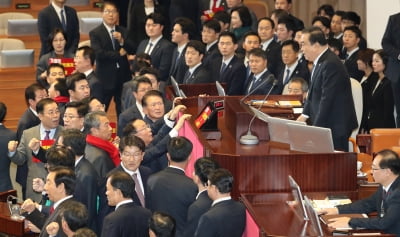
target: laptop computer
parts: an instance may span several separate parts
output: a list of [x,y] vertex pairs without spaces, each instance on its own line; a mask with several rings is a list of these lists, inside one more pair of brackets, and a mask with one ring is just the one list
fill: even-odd
[[288,129],[290,145],[291,150],[299,151],[313,153],[333,153],[334,151],[333,141],[331,131],[329,128],[318,127],[314,126],[303,125],[291,123],[287,124]]
[[[103,19],[101,18],[86,18],[82,17],[84,18],[80,18],[80,33],[87,34],[96,27],[100,25],[102,23]],[[68,4],[70,5],[69,1]]]
[[305,207],[302,193],[300,188],[296,181],[295,181],[291,175],[288,175],[289,184],[292,190],[292,193],[294,197],[294,200],[293,205],[296,205],[294,206],[299,207],[302,216],[304,220],[309,220],[309,218],[306,210]]
[[173,89],[176,96],[186,98],[186,96],[184,93],[182,96],[183,90],[181,94],[181,88],[180,90],[179,85],[173,76],[169,77],[171,78],[171,84]]
[[318,214],[314,209],[310,200],[307,196],[304,196],[304,200],[305,208],[307,212],[311,226],[312,232],[314,233],[309,233],[311,237],[312,236],[324,236],[324,234],[321,225],[318,215]]
[[12,36],[31,35],[36,35],[38,34],[37,23],[37,19],[9,19],[7,24],[7,35]]
[[298,121],[285,119],[274,117],[269,117],[268,122],[268,126],[270,138],[271,141],[279,142],[284,143],[290,143],[289,137],[288,124],[287,126],[288,123],[302,125],[307,125],[305,124],[307,123]]
[[225,89],[223,87],[220,83],[221,82],[216,81],[216,85],[217,91],[219,96],[226,96]]
[[32,49],[22,49],[20,50],[4,50],[0,51],[0,68],[4,68],[23,67],[29,67],[33,66],[34,58],[34,50]]

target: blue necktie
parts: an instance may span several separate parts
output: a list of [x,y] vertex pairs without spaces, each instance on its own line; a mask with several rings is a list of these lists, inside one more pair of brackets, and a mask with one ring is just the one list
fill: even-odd
[[67,27],[66,29],[66,22],[64,14],[64,9],[61,9],[60,16],[61,14],[61,22],[63,30],[66,31]]
[[227,67],[227,66],[228,65],[223,62],[221,67],[220,74],[221,75],[224,73]]
[[287,84],[290,78],[290,69],[286,69],[286,76],[284,80],[284,83],[283,83],[285,86],[286,82]]

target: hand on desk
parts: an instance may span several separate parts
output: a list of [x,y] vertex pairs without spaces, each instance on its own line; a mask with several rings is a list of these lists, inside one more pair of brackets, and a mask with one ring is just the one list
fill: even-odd
[[318,215],[334,215],[339,214],[338,209],[336,208],[322,208],[317,210]]
[[328,227],[336,229],[339,228],[352,228],[349,225],[350,217],[337,217],[339,218],[334,218],[329,220],[332,222],[328,223]]

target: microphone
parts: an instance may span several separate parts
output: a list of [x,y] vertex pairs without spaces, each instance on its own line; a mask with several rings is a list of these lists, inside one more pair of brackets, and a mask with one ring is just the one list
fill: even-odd
[[268,79],[263,80],[257,87],[253,89],[244,97],[240,100],[240,103],[243,103],[245,99],[249,97],[251,95],[259,88],[263,85],[267,83],[269,83],[274,80],[275,80],[274,76],[275,75],[271,74],[266,78]]
[[[248,126],[248,130],[246,134],[247,135],[242,135],[240,138],[240,143],[244,145],[255,145],[259,143],[259,141],[258,137],[252,134],[251,129],[252,124],[254,121],[256,117],[256,113],[255,112]],[[262,106],[267,99],[270,94],[275,86],[278,84],[278,80],[273,77],[273,75],[271,75],[267,78],[273,78],[273,82],[271,88],[263,99],[263,102],[258,106],[257,111],[260,111]]]

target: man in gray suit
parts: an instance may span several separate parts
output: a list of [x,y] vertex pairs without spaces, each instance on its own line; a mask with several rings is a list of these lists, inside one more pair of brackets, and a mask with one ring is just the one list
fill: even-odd
[[[49,198],[54,204],[50,209],[42,208],[37,204],[30,199],[25,200],[21,208],[29,214],[26,217],[32,224],[41,229],[39,237],[47,237],[49,236],[46,230],[47,225],[53,222],[57,222],[60,227],[61,225],[61,215],[66,207],[70,206],[74,203],[72,194],[74,193],[75,185],[75,175],[74,171],[68,168],[58,167],[50,170],[49,174],[47,175],[46,182],[44,189],[47,193]],[[61,229],[56,236],[62,237],[67,236]]]
[[53,139],[53,142],[62,128],[59,124],[60,112],[55,101],[49,98],[46,98],[39,101],[36,106],[36,110],[41,123],[38,125],[24,131],[21,138],[20,142],[16,141],[9,141],[8,146],[8,155],[12,162],[18,165],[23,165],[26,161],[28,165],[28,172],[26,192],[26,196],[38,202],[42,199],[41,193],[35,192],[32,187],[32,182],[34,178],[40,178],[45,179],[47,173],[44,167],[44,163],[41,161],[35,158],[35,154],[37,154],[41,146],[46,150],[46,142],[48,147]]

